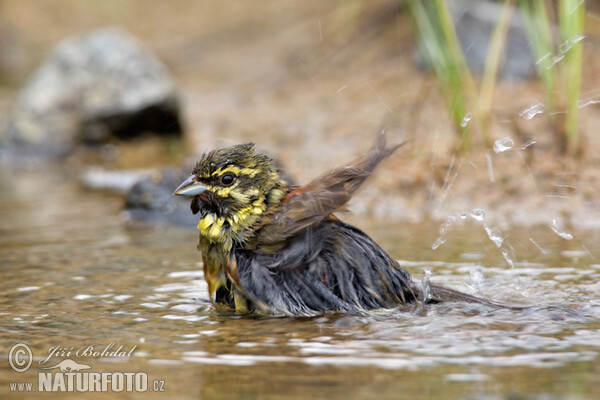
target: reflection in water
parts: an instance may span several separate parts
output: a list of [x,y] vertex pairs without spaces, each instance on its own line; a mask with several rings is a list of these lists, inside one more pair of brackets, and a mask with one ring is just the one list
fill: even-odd
[[[146,371],[152,379],[164,379],[167,394],[184,398],[301,398],[312,395],[324,398],[417,398],[425,391],[430,398],[504,398],[517,392],[525,396],[547,393],[572,398],[600,398],[600,389],[594,384],[600,372],[597,352],[600,346],[600,265],[597,250],[598,232],[579,233],[567,242],[547,228],[503,232],[502,239],[509,235],[514,250],[513,269],[507,265],[500,250],[479,225],[457,222],[436,251],[430,248],[439,233],[435,223],[418,226],[362,226],[407,267],[419,281],[431,270],[431,281],[500,302],[533,305],[522,311],[494,309],[477,304],[450,303],[428,306],[416,305],[359,316],[339,314],[308,318],[242,316],[223,310],[215,310],[209,303],[195,244],[197,235],[194,231],[163,227],[125,227],[120,217],[122,199],[95,193],[84,193],[59,174],[24,174],[0,178],[0,260],[3,274],[0,303],[0,336],[4,355],[17,341],[29,344],[38,361],[48,356],[49,347],[80,348],[91,344],[136,347],[133,358],[78,358],[97,371]],[[27,372],[19,375],[3,363],[0,385],[5,389],[10,381],[36,380],[39,365]]]

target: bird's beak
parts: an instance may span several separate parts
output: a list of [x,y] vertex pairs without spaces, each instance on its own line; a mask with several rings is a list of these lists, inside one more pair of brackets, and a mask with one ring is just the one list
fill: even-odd
[[207,190],[207,187],[198,182],[194,180],[194,176],[193,175],[189,177],[177,187],[173,193],[173,195],[177,195],[191,197],[197,196]]

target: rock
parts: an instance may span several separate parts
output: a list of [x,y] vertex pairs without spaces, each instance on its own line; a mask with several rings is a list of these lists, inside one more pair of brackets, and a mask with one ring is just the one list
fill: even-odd
[[[483,72],[493,31],[501,13],[503,3],[486,0],[456,0],[448,3],[450,12],[455,26],[456,32],[470,70],[479,73]],[[527,79],[535,74],[535,60],[530,48],[528,35],[522,13],[519,9],[514,8],[505,45],[504,54],[499,72],[499,78],[510,81],[519,81]],[[419,43],[417,61],[420,67],[429,68],[428,58],[424,51],[424,46]]]
[[153,174],[152,170],[133,170],[119,171],[107,170],[96,167],[91,167],[86,169],[81,173],[80,178],[81,185],[87,189],[99,191],[105,191],[125,195],[132,189],[134,185]]
[[190,199],[172,195],[173,191],[180,185],[182,181],[188,177],[190,168],[182,170],[174,170],[169,168],[158,172],[151,177],[144,178],[136,183],[126,195],[126,204],[124,213],[125,217],[131,220],[139,220],[155,224],[171,225],[175,225],[192,228],[196,227],[199,218],[195,218],[190,209]]
[[178,91],[165,66],[150,52],[128,33],[118,28],[105,28],[80,36],[68,38],[59,43],[47,60],[32,76],[18,95],[13,112],[3,133],[5,149],[32,152],[37,156],[58,157],[70,151],[76,144],[104,142],[111,137],[130,138],[145,132],[153,132],[161,134],[181,134]]

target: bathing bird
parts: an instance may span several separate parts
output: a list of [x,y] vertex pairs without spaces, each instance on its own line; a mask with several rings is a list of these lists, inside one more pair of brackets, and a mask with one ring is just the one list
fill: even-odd
[[188,178],[173,193],[191,198],[191,211],[199,216],[198,229],[200,230],[198,248],[202,254],[204,275],[212,302],[228,306],[240,313],[249,313],[306,316],[332,312],[366,313],[374,310],[397,308],[414,302],[469,301],[503,307],[495,303],[447,288],[435,285],[423,285],[413,280],[410,274],[372,239],[358,228],[340,220],[334,213],[342,209],[379,164],[402,145],[388,146],[385,131],[377,134],[372,146],[364,155],[346,165],[330,170],[303,186],[291,185],[284,172],[267,156],[255,150],[253,142],[214,150],[204,154],[196,164]]

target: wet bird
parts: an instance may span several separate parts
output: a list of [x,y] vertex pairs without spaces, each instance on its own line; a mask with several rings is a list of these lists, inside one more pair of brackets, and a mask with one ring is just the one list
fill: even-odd
[[448,300],[476,302],[499,306],[486,300],[435,285],[421,285],[413,281],[409,273],[366,234],[357,228],[341,221],[333,213],[341,209],[381,161],[391,155],[400,145],[386,147],[386,135],[381,131],[367,153],[348,165],[331,170],[303,186],[292,186],[270,158],[256,151],[252,143],[237,145],[212,151],[203,155],[192,170],[192,174],[173,193],[192,198],[191,211],[200,216],[198,227],[200,231],[198,248],[202,253],[205,277],[213,303],[228,305],[239,312],[293,315],[313,315],[325,312],[365,313],[371,310],[393,308],[415,302],[438,302]]

